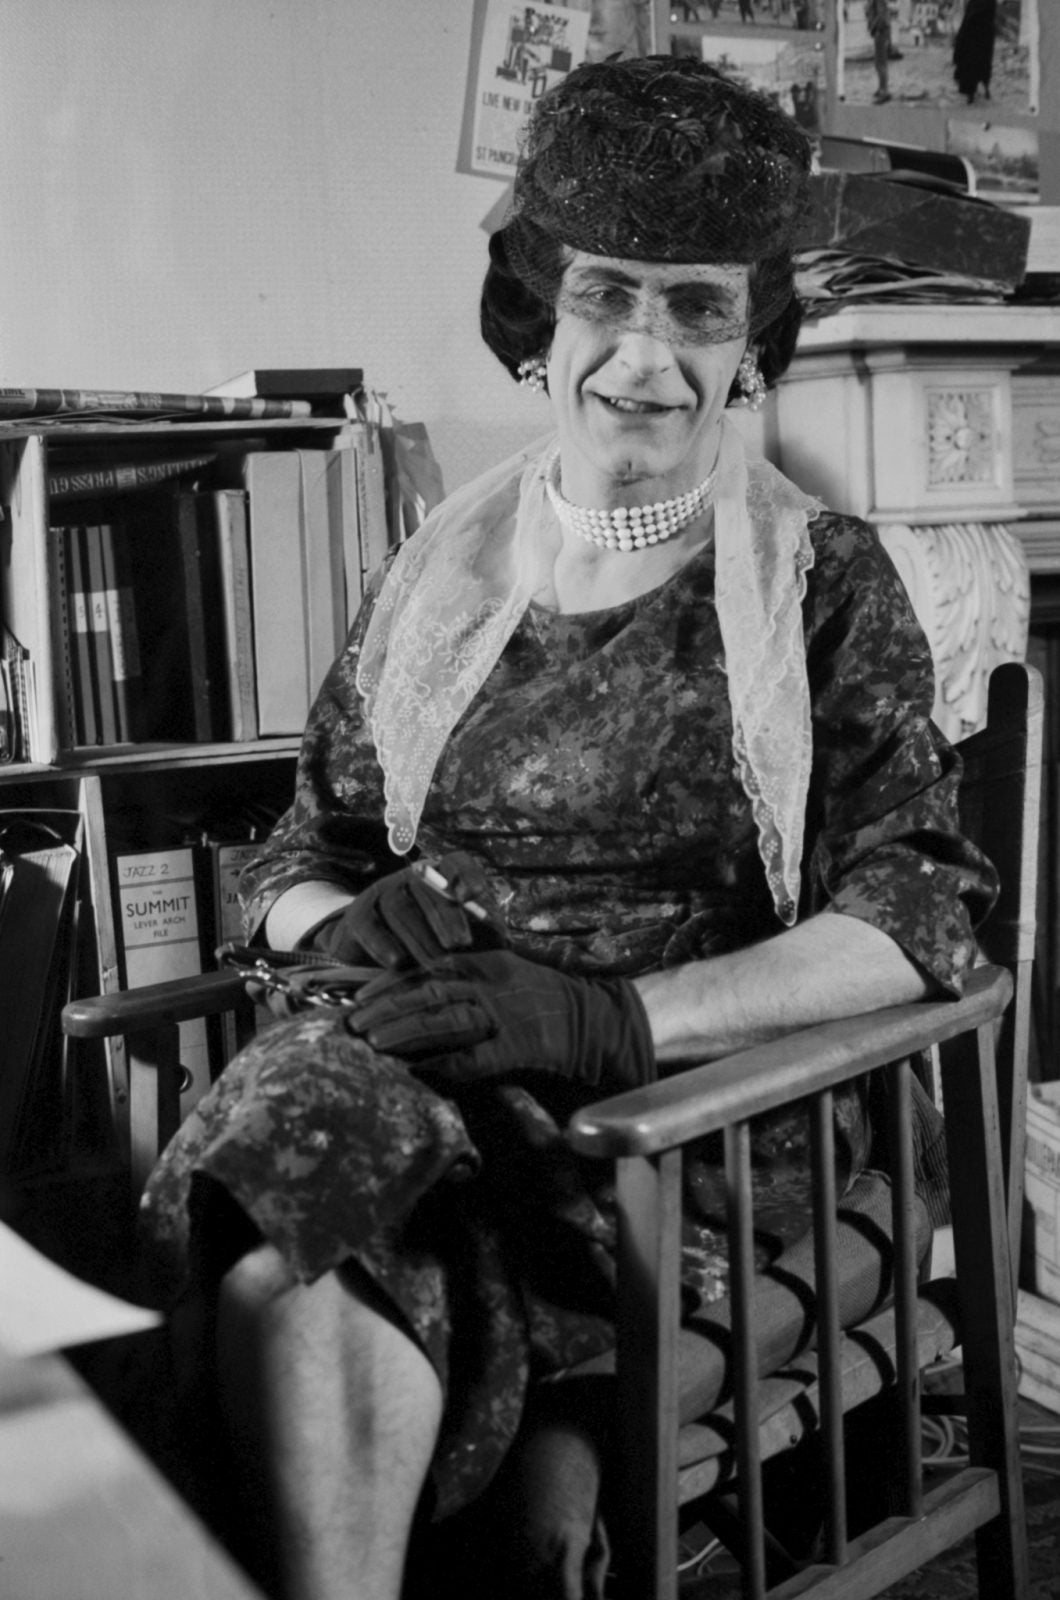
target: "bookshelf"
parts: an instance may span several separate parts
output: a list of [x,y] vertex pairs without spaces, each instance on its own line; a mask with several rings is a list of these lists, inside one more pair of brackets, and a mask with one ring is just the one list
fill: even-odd
[[[80,812],[84,839],[76,993],[113,992],[127,981],[115,861],[119,854],[194,845],[201,941],[207,954],[217,940],[218,912],[209,902],[209,840],[245,841],[248,811],[259,817],[258,838],[289,802],[302,724],[326,666],[338,651],[362,591],[364,573],[379,561],[390,540],[379,428],[352,418],[323,416],[237,421],[78,420],[67,417],[0,422],[0,608],[8,651],[12,637],[29,653],[37,692],[33,729],[0,764],[0,810]],[[186,709],[188,656],[168,654],[164,637],[175,616],[187,641],[191,587],[158,578],[179,536],[179,505],[190,497],[204,506],[199,544],[213,538],[210,507],[221,492],[244,505],[253,590],[249,614],[282,629],[286,644],[276,671],[301,683],[293,703],[279,710],[271,732],[237,727],[229,704],[197,736],[179,732]],[[93,742],[83,741],[70,696],[84,692],[70,660],[76,609],[56,555],[57,531],[106,524],[126,535],[127,590],[144,609],[135,619],[141,680],[163,673],[153,690],[162,724],[171,713],[179,736],[165,737],[144,723],[142,738],[129,726],[115,739],[98,727]],[[120,1042],[82,1045],[71,1071],[82,1095],[65,1156],[74,1168],[107,1163],[112,1130],[121,1124],[128,1098],[127,1065]],[[159,462],[200,464],[145,487],[124,487],[67,497],[62,480],[78,473],[95,481],[116,465],[126,469]],[[278,579],[271,597],[264,583],[277,551],[267,542],[278,537],[301,575],[301,595]],[[234,668],[226,637],[207,657],[207,671],[220,670],[231,692]],[[257,693],[254,710],[265,703],[262,675],[273,668],[257,654],[257,634],[250,640]],[[212,569],[203,604],[221,610],[219,569]],[[289,522],[275,514],[280,503],[288,508]]]

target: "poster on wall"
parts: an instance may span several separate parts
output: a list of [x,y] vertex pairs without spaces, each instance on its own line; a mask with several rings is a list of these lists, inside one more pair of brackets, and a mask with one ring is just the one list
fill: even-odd
[[511,180],[517,160],[520,134],[534,102],[587,57],[591,10],[546,4],[519,4],[512,0],[476,0],[464,120],[456,170],[464,173]]

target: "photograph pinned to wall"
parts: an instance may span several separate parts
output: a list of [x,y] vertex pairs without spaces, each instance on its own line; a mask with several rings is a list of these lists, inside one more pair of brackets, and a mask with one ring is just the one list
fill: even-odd
[[837,98],[850,105],[897,103],[934,110],[967,105],[989,107],[992,118],[1010,110],[1024,114],[1037,114],[1039,86],[1039,0],[837,0]]
[[653,0],[587,0],[583,8],[590,11],[586,60],[599,61],[614,55],[624,57],[639,57],[654,53]]
[[515,0],[474,0],[467,90],[456,171],[510,180],[517,162],[521,132],[534,102],[586,58],[591,17],[589,8],[547,4],[520,4]]
[[811,31],[823,28],[834,0],[672,0],[670,8],[671,20],[679,24],[720,23],[726,30],[732,25],[779,27]]
[[784,31],[758,29],[738,33],[705,33],[701,40],[702,59],[724,71],[740,82],[769,96],[811,134],[819,133],[823,125],[827,100],[829,71],[826,36],[823,31],[796,30]]
[[1039,140],[1037,130],[1031,127],[1000,124],[993,121],[964,117],[948,120],[946,128],[946,145],[949,152],[968,160],[976,175],[976,193],[987,199],[1001,190],[1006,198],[1014,201],[1021,196],[1031,199],[1036,198],[1040,181]]

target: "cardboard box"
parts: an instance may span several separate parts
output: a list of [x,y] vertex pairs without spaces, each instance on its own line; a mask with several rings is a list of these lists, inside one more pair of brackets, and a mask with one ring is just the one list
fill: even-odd
[[881,174],[825,171],[812,178],[809,214],[797,242],[797,250],[833,249],[910,265],[937,272],[988,280],[1006,292],[1015,289],[1024,278],[1030,234],[1030,219],[981,200]]
[[1019,1393],[1024,1397],[1060,1415],[1060,1306],[1020,1288],[1018,1294],[1015,1345],[1019,1374]]
[[1029,1085],[1027,1112],[1027,1139],[1025,1165],[1025,1197],[1031,1213],[1025,1249],[1025,1263],[1032,1276],[1032,1288],[1037,1295],[1054,1302],[1060,1302],[1060,1082]]

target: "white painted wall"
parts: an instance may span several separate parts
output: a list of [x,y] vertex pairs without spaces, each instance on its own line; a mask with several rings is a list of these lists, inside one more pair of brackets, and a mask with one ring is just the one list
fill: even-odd
[[401,418],[425,421],[450,489],[547,427],[546,401],[519,390],[479,340],[476,306],[486,258],[482,220],[503,191],[500,183],[455,173],[470,43],[472,0],[0,0],[0,385],[199,390],[250,366],[361,364],[371,386],[386,392]]

